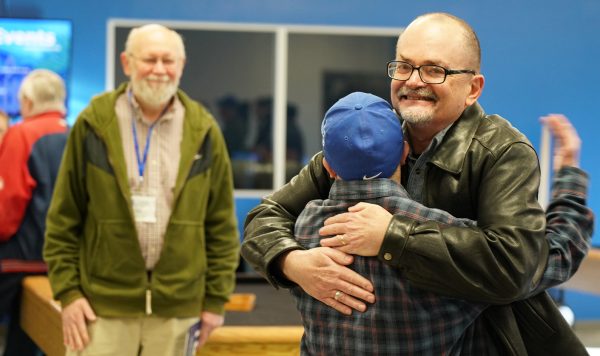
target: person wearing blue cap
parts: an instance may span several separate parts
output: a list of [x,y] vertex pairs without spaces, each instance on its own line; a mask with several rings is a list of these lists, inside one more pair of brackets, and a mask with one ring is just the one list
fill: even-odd
[[[326,112],[321,129],[323,144],[323,165],[334,181],[327,200],[314,200],[308,203],[295,223],[295,236],[300,245],[307,249],[320,247],[321,236],[317,233],[326,218],[342,212],[359,202],[367,202],[380,205],[391,213],[409,216],[422,221],[433,220],[443,225],[475,226],[475,222],[467,219],[458,219],[439,209],[428,208],[412,200],[400,183],[400,167],[408,153],[408,146],[404,139],[399,119],[389,104],[383,99],[369,93],[355,92],[340,99]],[[376,257],[356,256],[351,268],[372,281],[378,301],[361,313],[356,313],[350,316],[342,314],[313,298],[298,286],[289,289],[303,318],[304,334],[301,344],[302,354],[329,355],[337,354],[342,350],[351,350],[359,354],[404,354],[408,352],[440,354],[452,349],[458,335],[452,333],[458,323],[464,330],[487,305],[443,296],[414,287],[403,278],[401,271],[378,261]],[[431,337],[444,342],[430,343]],[[443,318],[454,321],[453,326],[445,322]]]

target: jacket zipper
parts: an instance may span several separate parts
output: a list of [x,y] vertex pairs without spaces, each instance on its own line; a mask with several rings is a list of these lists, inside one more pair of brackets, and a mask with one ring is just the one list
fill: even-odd
[[146,315],[151,315],[152,313],[152,294],[150,286],[151,282],[151,276],[152,272],[148,270],[147,274],[148,280],[148,287],[146,290],[146,296],[145,301],[146,299],[145,309]]

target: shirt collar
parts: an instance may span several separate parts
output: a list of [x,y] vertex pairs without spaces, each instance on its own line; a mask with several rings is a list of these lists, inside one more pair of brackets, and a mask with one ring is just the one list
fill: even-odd
[[[446,134],[449,130],[455,123],[452,123],[436,134],[428,146],[425,151],[424,151],[419,155],[415,155],[412,147],[412,143],[408,140],[410,146],[409,159],[416,160],[421,155],[432,155],[435,151],[439,144],[444,138]],[[408,130],[405,130],[406,135],[408,136]]]
[[329,198],[333,200],[353,200],[372,199],[390,196],[395,196],[408,197],[408,194],[405,189],[401,185],[390,179],[384,178],[379,179],[346,181],[338,179],[334,181],[329,194]]

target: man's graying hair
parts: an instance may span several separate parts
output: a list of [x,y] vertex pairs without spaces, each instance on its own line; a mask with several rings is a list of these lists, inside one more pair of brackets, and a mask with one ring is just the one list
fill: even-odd
[[148,32],[161,31],[166,33],[170,35],[172,39],[180,49],[180,55],[183,60],[186,57],[184,44],[183,39],[180,34],[173,30],[172,30],[165,26],[158,24],[149,24],[133,28],[129,33],[125,45],[125,52],[129,54],[134,54],[134,48],[137,42],[139,35]]
[[21,102],[25,97],[32,102],[32,109],[30,114],[34,115],[45,112],[52,111],[57,111],[62,113],[66,113],[65,103],[66,95],[66,88],[63,80],[58,74],[46,69],[37,69],[30,72],[23,80],[19,89],[18,96]]

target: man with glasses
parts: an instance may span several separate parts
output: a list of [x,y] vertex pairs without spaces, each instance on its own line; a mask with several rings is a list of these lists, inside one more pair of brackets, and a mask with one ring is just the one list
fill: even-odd
[[[411,197],[426,206],[446,211],[457,217],[475,219],[478,227],[446,227],[431,223],[422,223],[405,216],[392,215],[377,205],[361,204],[327,220],[319,234],[334,237],[322,240],[322,245],[336,248],[303,250],[293,239],[293,220],[309,200],[326,197],[331,184],[323,167],[321,154],[316,155],[308,166],[286,186],[266,199],[248,215],[242,252],[244,257],[275,286],[289,287],[296,284],[318,300],[345,314],[364,311],[377,298],[369,281],[345,267],[352,262],[352,254],[367,255],[361,246],[375,243],[378,259],[398,269],[412,286],[444,295],[497,305],[486,309],[467,329],[453,331],[459,334],[458,345],[447,352],[458,350],[463,354],[585,354],[585,350],[545,292],[531,297],[541,289],[565,281],[576,271],[578,264],[571,261],[572,253],[581,258],[574,250],[554,245],[550,249],[545,239],[546,218],[537,200],[539,169],[536,153],[528,140],[500,116],[486,114],[477,102],[484,86],[484,78],[480,71],[480,49],[478,39],[469,25],[452,15],[436,13],[420,16],[409,25],[398,39],[396,59],[388,64],[388,74],[391,78],[391,103],[404,121],[405,136],[412,150],[402,173],[402,182]],[[572,224],[579,233],[587,235],[592,229]],[[453,323],[441,318],[440,323]]]
[[129,35],[121,59],[125,74],[131,79],[114,90],[96,97],[80,115],[71,132],[58,178],[57,187],[48,214],[44,256],[49,268],[49,276],[55,298],[61,301],[64,339],[69,354],[96,355],[182,355],[187,333],[201,318],[200,346],[204,343],[212,331],[223,324],[224,305],[233,289],[238,262],[239,242],[234,213],[232,174],[225,143],[216,122],[203,106],[192,100],[178,88],[185,62],[185,49],[180,35],[164,26],[152,24],[133,29]]

